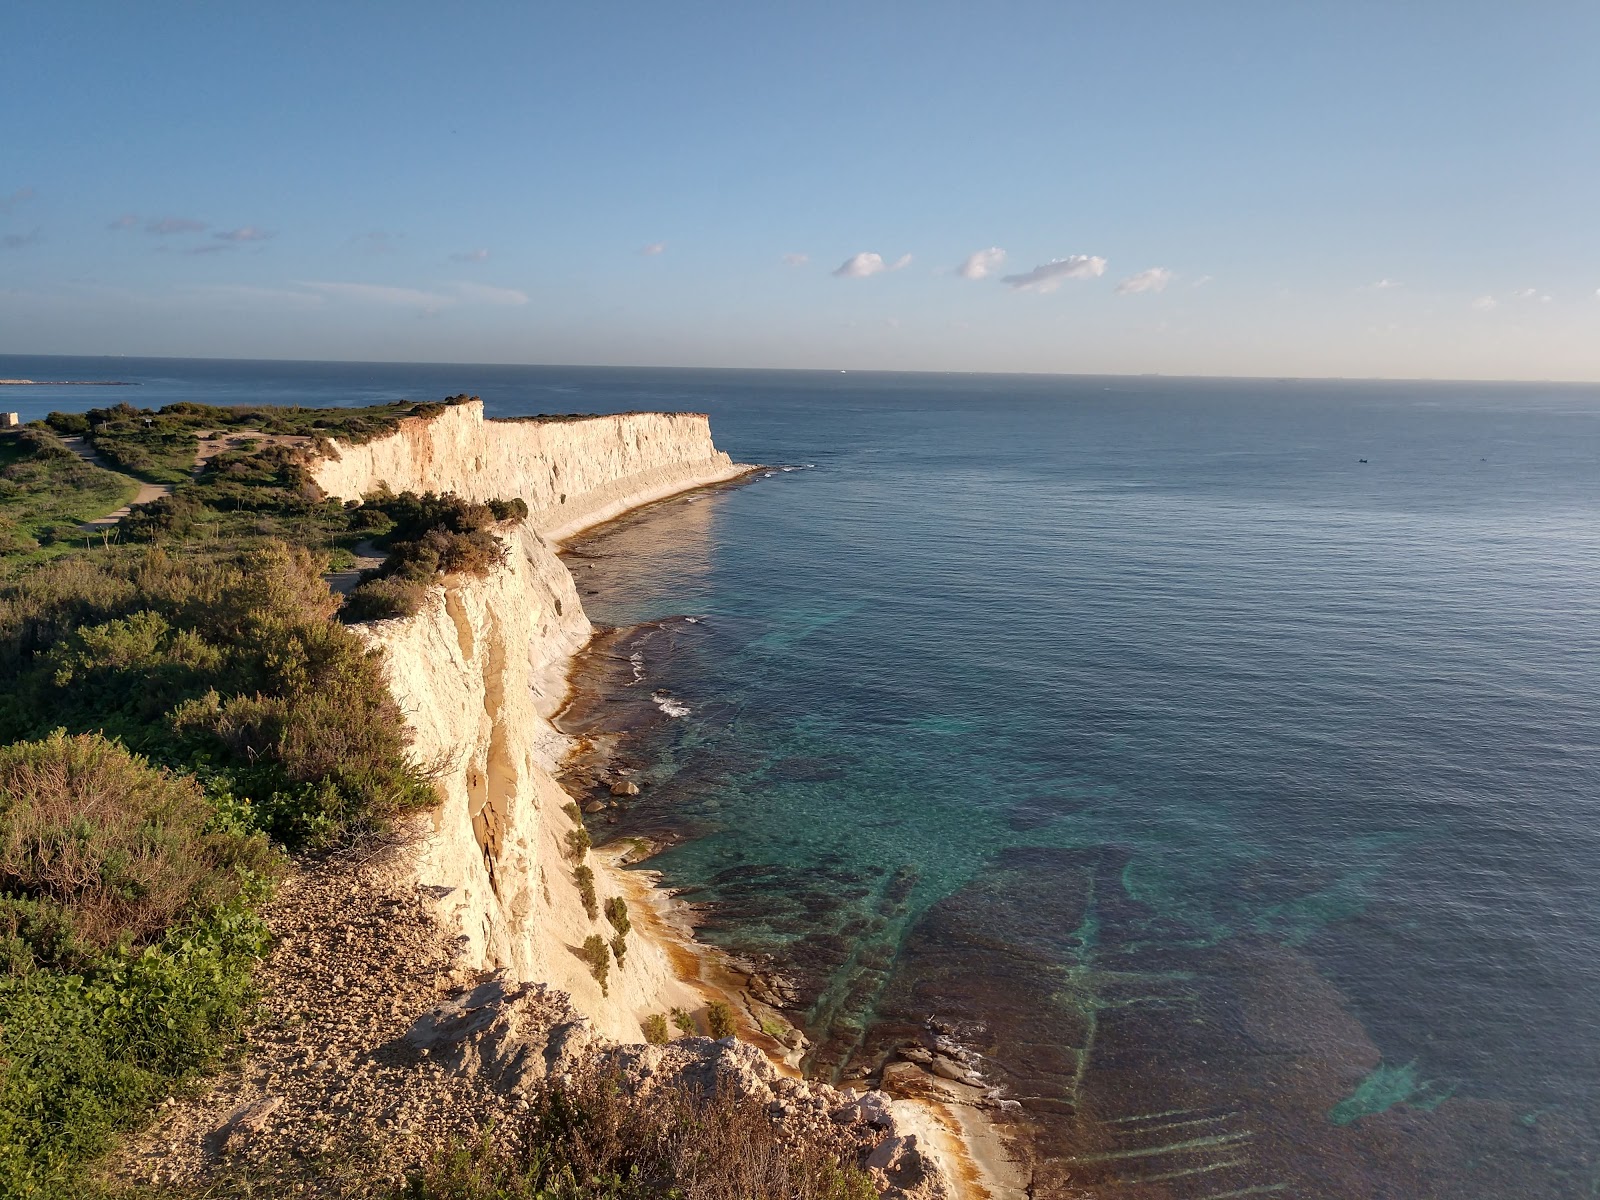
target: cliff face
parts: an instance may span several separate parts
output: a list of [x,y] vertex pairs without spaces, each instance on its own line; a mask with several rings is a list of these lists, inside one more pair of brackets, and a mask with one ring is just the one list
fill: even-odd
[[330,495],[355,499],[385,484],[395,491],[452,491],[470,500],[521,496],[530,507],[530,525],[547,539],[559,540],[639,506],[689,488],[732,478],[747,471],[713,446],[707,417],[697,414],[640,413],[555,420],[486,421],[480,402],[454,405],[435,417],[407,419],[396,433],[359,446],[339,445],[313,469],[316,482]]
[[[576,952],[592,933],[609,940],[614,931],[604,917],[590,919],[581,900],[566,835],[579,827],[563,810],[570,800],[551,776],[566,744],[548,721],[563,701],[567,661],[592,633],[572,581],[551,543],[638,505],[744,472],[714,448],[704,416],[644,414],[554,422],[485,422],[479,403],[452,407],[435,418],[410,421],[395,433],[362,446],[340,447],[314,467],[315,480],[332,496],[351,500],[377,489],[452,491],[471,499],[523,497],[531,511],[529,521],[507,533],[509,561],[483,578],[454,578],[433,591],[416,617],[365,626],[367,639],[384,653],[389,686],[411,725],[417,759],[436,772],[442,802],[423,829],[410,856],[418,884],[456,935],[463,973],[500,969],[565,990],[601,1033],[624,1041],[641,1040],[641,1016],[699,1002],[675,977],[664,951],[636,928],[629,938],[625,965],[611,964],[606,993]],[[599,899],[635,893],[598,855],[581,860],[593,870]]]

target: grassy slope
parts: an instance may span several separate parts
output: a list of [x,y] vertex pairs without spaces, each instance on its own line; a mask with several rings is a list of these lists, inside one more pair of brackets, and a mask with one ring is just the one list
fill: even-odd
[[76,528],[82,523],[100,517],[132,501],[138,486],[134,481],[86,462],[53,438],[44,438],[0,437],[0,558],[20,557],[36,563],[82,544]]

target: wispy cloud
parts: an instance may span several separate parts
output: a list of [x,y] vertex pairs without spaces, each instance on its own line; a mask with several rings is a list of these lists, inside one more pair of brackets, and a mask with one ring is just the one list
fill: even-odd
[[9,250],[15,250],[38,244],[42,239],[40,230],[36,228],[27,234],[7,234],[0,238],[0,247]]
[[486,248],[479,248],[468,251],[452,253],[450,259],[457,262],[468,263],[475,263],[487,261],[491,255]]
[[645,256],[657,256],[663,253],[666,248],[666,243],[662,242],[656,242],[644,246],[639,252]]
[[791,267],[799,267],[807,265],[809,261],[809,255],[802,253],[787,253],[782,256],[782,261],[787,265]]
[[529,296],[521,290],[461,281],[453,285],[462,302],[501,306],[519,306],[529,303]]
[[30,186],[25,186],[5,196],[0,196],[0,214],[8,214],[18,206],[33,198],[36,194],[34,189]]
[[424,312],[437,312],[456,303],[455,297],[406,287],[347,282],[309,281],[299,285],[332,299],[377,306],[415,309]]
[[1073,255],[1063,259],[1057,259],[1040,265],[1025,273],[1002,277],[1001,282],[1017,290],[1030,290],[1042,293],[1054,292],[1064,280],[1094,278],[1103,275],[1108,261],[1100,256]]
[[208,226],[207,222],[181,217],[150,218],[145,224],[144,229],[147,233],[161,236],[203,232]]
[[127,230],[135,228],[140,221],[136,214],[123,214],[108,224],[107,228],[111,230]]
[[436,290],[387,285],[332,281],[308,281],[297,285],[316,295],[339,302],[376,307],[410,310],[422,315],[433,315],[456,307],[518,306],[530,303],[527,294],[519,290],[463,281],[442,285]]
[[1173,271],[1163,267],[1153,267],[1137,273],[1125,279],[1118,284],[1115,290],[1117,295],[1128,295],[1164,291],[1173,277]]
[[214,232],[213,237],[224,242],[235,243],[243,243],[258,242],[268,240],[275,236],[275,232],[263,230],[253,226],[246,226],[231,230]]
[[1487,294],[1478,297],[1471,302],[1471,308],[1476,311],[1483,312],[1491,311],[1497,307],[1497,302],[1493,296]]
[[1403,283],[1387,278],[1383,278],[1370,285],[1371,289],[1377,291],[1391,290],[1403,287]]
[[832,272],[834,276],[844,278],[864,278],[886,272],[899,270],[910,264],[913,255],[905,254],[891,264],[886,262],[879,253],[872,252],[861,252],[852,256]]
[[1006,251],[998,247],[991,247],[971,253],[957,269],[957,275],[970,280],[978,280],[988,277],[1000,269],[1006,258]]
[[1208,284],[1214,280],[1214,276],[1207,274],[1194,279],[1190,284],[1190,288],[1199,288]]

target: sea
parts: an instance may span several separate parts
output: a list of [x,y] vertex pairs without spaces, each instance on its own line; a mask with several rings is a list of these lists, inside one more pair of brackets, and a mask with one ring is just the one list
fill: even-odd
[[25,416],[114,403],[348,404],[478,393],[493,416],[652,409],[708,412],[719,447],[764,469],[740,484],[651,506],[567,547],[587,611],[617,633],[576,680],[591,701],[573,724],[611,725],[643,791],[595,832],[667,846],[645,863],[700,912],[700,935],[775,982],[817,1077],[851,1083],[928,1045],[959,1047],[996,1101],[1039,1196],[1200,1200],[1240,1197],[1496,1200],[1600,1195],[1600,386],[1583,385],[34,358],[0,356],[0,378],[120,380],[129,387],[5,387],[0,404]]

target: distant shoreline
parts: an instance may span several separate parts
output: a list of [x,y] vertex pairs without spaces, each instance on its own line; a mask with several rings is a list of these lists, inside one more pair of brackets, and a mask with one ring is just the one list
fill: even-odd
[[0,386],[139,386],[135,383],[130,381],[100,380],[73,380],[39,381],[28,379],[0,379]]

